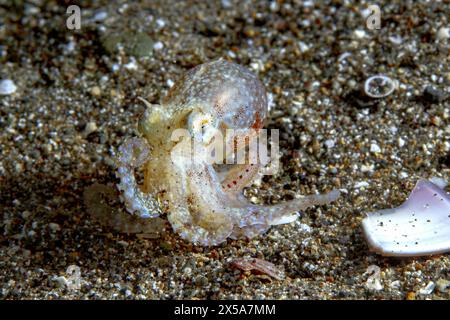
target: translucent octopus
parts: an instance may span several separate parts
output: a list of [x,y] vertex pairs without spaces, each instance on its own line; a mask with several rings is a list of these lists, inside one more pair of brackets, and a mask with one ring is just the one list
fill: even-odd
[[[153,105],[142,99],[146,103],[147,109],[139,121],[138,130],[142,137],[128,139],[118,150],[118,176],[120,180],[119,186],[128,212],[146,218],[157,217],[165,212],[174,231],[184,239],[198,245],[208,246],[217,245],[231,238],[252,238],[268,230],[270,226],[295,221],[299,211],[311,206],[326,204],[336,199],[340,193],[336,190],[323,194],[311,195],[274,205],[254,205],[243,196],[243,189],[257,178],[264,166],[261,162],[231,163],[225,161],[249,145],[243,144],[237,145],[236,141],[245,137],[259,135],[267,112],[267,99],[264,87],[255,75],[240,65],[221,59],[197,66],[186,73],[171,89],[160,105]],[[210,162],[211,152],[209,148],[215,139],[217,131],[226,137],[224,144],[231,146],[223,155],[223,166]],[[137,184],[134,171],[138,168],[143,168],[144,177],[143,186]],[[191,159],[193,140],[195,147],[195,160]],[[174,136],[174,132],[188,132],[184,134]],[[234,135],[226,135],[233,128]]]

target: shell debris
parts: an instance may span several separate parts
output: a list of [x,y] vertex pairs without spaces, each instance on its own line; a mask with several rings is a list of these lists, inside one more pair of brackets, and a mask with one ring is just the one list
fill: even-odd
[[367,217],[363,220],[362,225],[365,236],[372,250],[384,256],[419,256],[437,254],[450,251],[450,199],[446,192],[431,182],[421,179],[417,183],[410,196],[401,206],[391,209],[387,209],[369,213]]

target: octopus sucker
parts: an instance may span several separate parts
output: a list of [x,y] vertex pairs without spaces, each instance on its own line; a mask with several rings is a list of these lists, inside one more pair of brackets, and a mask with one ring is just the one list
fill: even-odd
[[[267,231],[271,226],[296,221],[299,211],[311,206],[327,204],[337,199],[339,192],[335,190],[323,195],[311,195],[279,204],[263,206],[250,203],[243,195],[243,189],[263,173],[266,165],[259,157],[243,156],[239,161],[239,156],[253,150],[254,142],[264,136],[263,125],[268,105],[265,89],[256,76],[244,67],[221,59],[195,67],[187,72],[171,89],[160,105],[153,105],[141,98],[148,108],[139,121],[137,128],[142,137],[129,139],[119,149],[118,166],[119,188],[122,192],[127,211],[141,217],[156,217],[165,211],[173,230],[186,240],[198,245],[209,246],[218,245],[228,239],[253,238]],[[144,187],[137,185],[133,171],[143,167],[144,177]]]

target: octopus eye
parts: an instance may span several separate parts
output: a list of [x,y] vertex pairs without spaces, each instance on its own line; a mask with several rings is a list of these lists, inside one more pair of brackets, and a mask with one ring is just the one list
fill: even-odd
[[193,137],[197,137],[205,143],[208,143],[212,138],[217,129],[216,128],[216,122],[213,116],[209,114],[198,112],[194,112],[189,116],[187,124],[190,133]]
[[213,117],[209,114],[198,112],[194,112],[189,116],[188,121],[188,129],[193,133],[199,132],[200,130],[205,129],[211,122],[212,124]]

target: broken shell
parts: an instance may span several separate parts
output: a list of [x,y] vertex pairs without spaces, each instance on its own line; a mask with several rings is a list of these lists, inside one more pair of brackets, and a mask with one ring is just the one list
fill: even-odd
[[390,95],[396,88],[396,82],[390,78],[384,75],[375,75],[370,77],[365,81],[364,86],[364,91],[366,95],[372,98],[383,98]]
[[444,190],[429,181],[423,180],[419,180],[407,201],[397,208],[382,210],[375,212],[369,213],[362,223],[364,233],[372,250],[384,256],[418,256],[436,254],[450,251],[450,199]]

